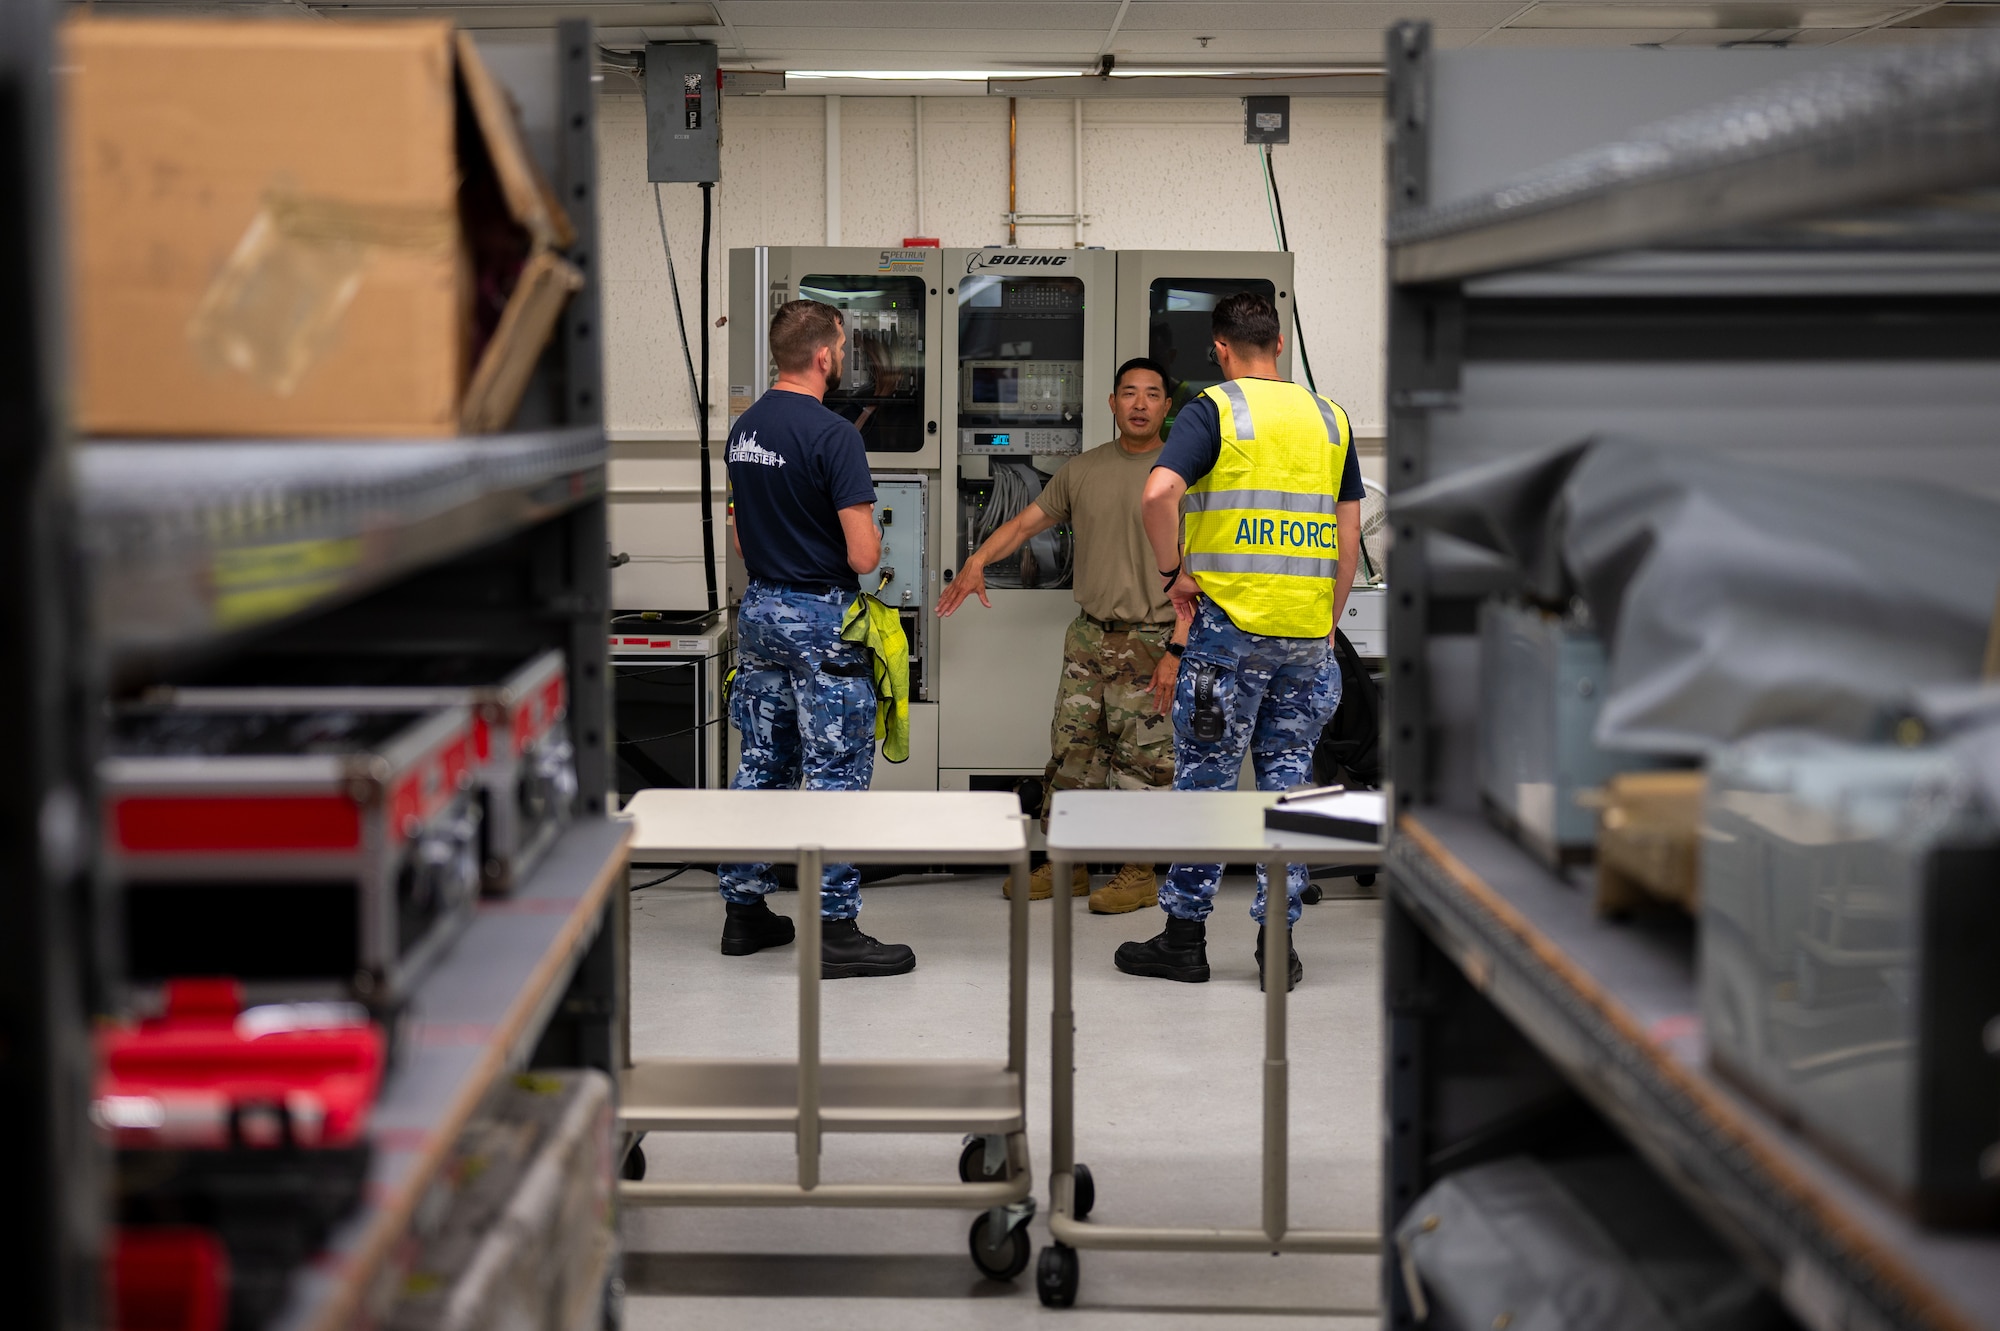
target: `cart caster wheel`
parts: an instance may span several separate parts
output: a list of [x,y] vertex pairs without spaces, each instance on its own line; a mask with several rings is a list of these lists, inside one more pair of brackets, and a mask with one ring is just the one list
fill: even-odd
[[1074,1305],[1080,1279],[1079,1259],[1076,1250],[1060,1243],[1043,1248],[1039,1257],[1036,1281],[1037,1294],[1043,1306],[1051,1308],[1068,1308]]
[[1078,1163],[1073,1166],[1072,1216],[1078,1220],[1086,1219],[1094,1207],[1095,1195],[1094,1180],[1088,1165]]
[[1323,898],[1323,889],[1316,883],[1310,883],[1300,892],[1300,899],[1303,904],[1308,905],[1318,904]]
[[622,1163],[621,1176],[626,1181],[641,1181],[646,1177],[647,1161],[640,1142],[635,1141],[629,1149]]
[[1011,1282],[1027,1268],[1031,1254],[1031,1245],[1025,1224],[1013,1228],[995,1249],[988,1246],[989,1229],[992,1219],[992,1212],[983,1212],[975,1219],[969,1233],[969,1249],[973,1261],[984,1277],[999,1282]]
[[962,1183],[1004,1182],[1009,1176],[1009,1167],[1004,1160],[998,1173],[987,1173],[985,1161],[986,1148],[984,1138],[975,1137],[965,1145],[958,1162],[958,1174]]
[[1360,886],[1365,888],[1374,886],[1376,881],[1376,873],[1364,873],[1355,876],[1355,882]]

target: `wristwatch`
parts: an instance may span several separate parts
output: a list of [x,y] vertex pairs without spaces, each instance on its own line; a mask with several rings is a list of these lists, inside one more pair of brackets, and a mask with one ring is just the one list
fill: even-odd
[[1170,641],[1164,645],[1166,651],[1177,658],[1184,657],[1185,649],[1185,644],[1177,643]]

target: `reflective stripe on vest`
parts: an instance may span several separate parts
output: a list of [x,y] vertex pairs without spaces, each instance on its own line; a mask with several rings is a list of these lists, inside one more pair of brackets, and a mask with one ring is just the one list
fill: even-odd
[[1333,581],[1338,572],[1337,494],[1352,433],[1343,409],[1298,385],[1278,381],[1246,379],[1226,382],[1204,391],[1217,408],[1221,443],[1215,468],[1189,489],[1184,502],[1185,567],[1201,588],[1244,631],[1278,637],[1323,637],[1331,634]]

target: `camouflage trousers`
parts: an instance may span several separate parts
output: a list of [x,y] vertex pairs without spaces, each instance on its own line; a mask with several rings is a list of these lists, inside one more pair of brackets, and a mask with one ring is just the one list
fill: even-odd
[[1157,712],[1149,687],[1171,633],[1172,625],[1143,626],[1129,631],[1114,631],[1080,614],[1069,626],[1065,636],[1064,661],[1051,730],[1051,758],[1045,773],[1043,817],[1048,815],[1048,802],[1058,790],[1138,790],[1170,788],[1174,773],[1173,732],[1169,718]]
[[[732,789],[794,789],[861,790],[869,787],[873,772],[876,701],[866,649],[840,639],[841,621],[855,594],[837,590],[823,595],[754,579],[749,583],[737,619],[738,663],[729,703],[731,719],[741,736],[742,760],[730,783]],[[719,890],[725,901],[752,904],[777,887],[768,863],[719,865]],[[822,918],[851,919],[859,913],[859,873],[851,864],[824,866]]]
[[[1213,601],[1203,599],[1190,633],[1175,696],[1175,790],[1231,790],[1237,788],[1245,752],[1250,754],[1258,790],[1273,791],[1311,783],[1313,746],[1339,704],[1342,683],[1338,666],[1325,638],[1300,639],[1257,635],[1240,630]],[[1224,866],[1175,864],[1160,889],[1160,905],[1169,915],[1188,920],[1206,920]],[[1227,721],[1221,738],[1208,743],[1195,739],[1192,728],[1196,676],[1203,668],[1215,673],[1214,696]],[[1309,874],[1304,866],[1288,866],[1288,919],[1296,924]],[[1264,922],[1267,884],[1261,866],[1251,916]]]

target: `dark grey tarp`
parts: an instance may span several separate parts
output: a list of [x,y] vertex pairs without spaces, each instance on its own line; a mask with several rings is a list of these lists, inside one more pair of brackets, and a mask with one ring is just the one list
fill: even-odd
[[1931,485],[1876,477],[1836,476],[1751,464],[1718,453],[1613,437],[1598,438],[1457,473],[1393,503],[1398,518],[1431,524],[1515,560],[1535,593],[1553,601],[1581,595],[1606,640],[1612,672],[1596,735],[1607,748],[1700,756],[1719,743],[1768,729],[1801,728],[1861,740],[1916,687],[1976,680],[2000,582],[2000,502]]

